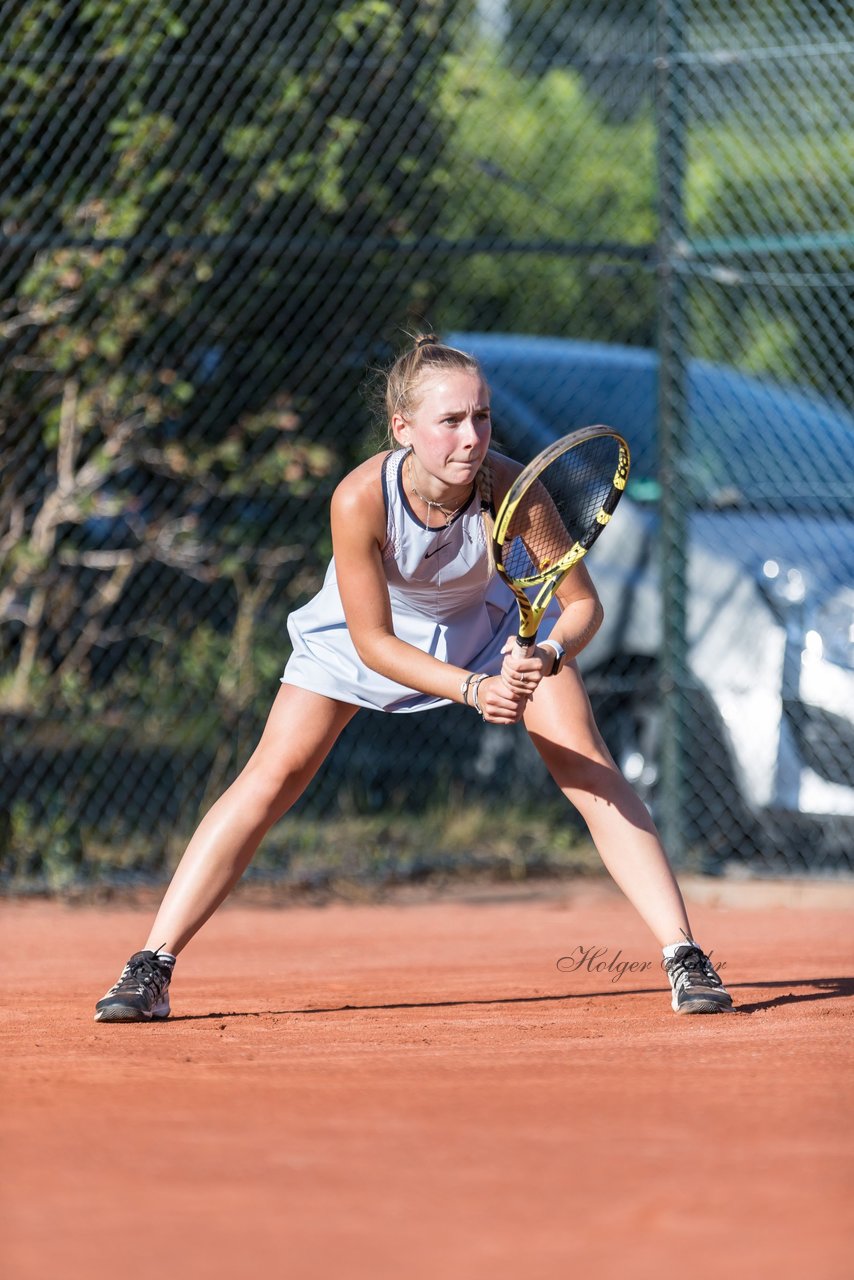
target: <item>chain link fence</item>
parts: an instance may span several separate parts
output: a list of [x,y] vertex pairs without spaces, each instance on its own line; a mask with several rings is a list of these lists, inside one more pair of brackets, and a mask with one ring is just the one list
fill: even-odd
[[[854,394],[852,319],[854,272],[854,5],[838,3],[521,0],[353,0],[349,3],[248,0],[0,0],[0,325],[4,365],[0,401],[0,855],[6,882],[56,885],[168,871],[200,815],[252,750],[288,654],[286,615],[318,587],[330,550],[327,503],[340,475],[379,446],[364,381],[414,330],[429,325],[479,354],[493,388],[497,440],[520,459],[573,427],[606,420],[628,435],[635,456],[629,495],[590,560],[608,619],[583,661],[589,690],[611,750],[654,812],[681,867],[851,871],[854,815]],[[269,836],[256,865],[282,875],[412,875],[500,860],[515,874],[587,862],[522,733],[485,727],[461,707],[416,717],[357,716],[298,810]],[[515,790],[527,798],[518,825],[492,811]]]

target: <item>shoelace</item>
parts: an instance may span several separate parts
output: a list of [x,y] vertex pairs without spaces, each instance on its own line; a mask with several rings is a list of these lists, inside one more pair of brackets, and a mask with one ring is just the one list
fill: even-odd
[[708,985],[719,987],[723,986],[721,980],[715,971],[708,957],[698,948],[694,946],[682,956],[675,957],[671,962],[671,971],[674,980],[678,985],[692,986],[692,979],[700,978]]
[[145,986],[155,984],[159,992],[166,984],[167,976],[156,961],[141,955],[134,958],[128,962],[117,986],[134,983],[141,993]]

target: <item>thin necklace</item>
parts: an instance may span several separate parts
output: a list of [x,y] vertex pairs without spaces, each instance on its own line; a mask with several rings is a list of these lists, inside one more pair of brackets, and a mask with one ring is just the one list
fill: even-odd
[[414,479],[412,460],[412,452],[408,456],[408,475],[411,489],[415,495],[427,508],[427,518],[425,522],[429,530],[431,510],[435,508],[445,516],[445,527],[449,526],[455,517],[467,504],[471,497],[470,493],[455,509],[449,509],[439,502],[428,499],[421,494],[416,485]]

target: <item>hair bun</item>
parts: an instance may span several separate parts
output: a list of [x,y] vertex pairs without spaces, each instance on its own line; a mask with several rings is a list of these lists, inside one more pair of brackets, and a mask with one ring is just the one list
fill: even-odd
[[439,345],[439,337],[435,334],[427,334],[419,337],[415,343],[415,349],[418,350],[429,345]]

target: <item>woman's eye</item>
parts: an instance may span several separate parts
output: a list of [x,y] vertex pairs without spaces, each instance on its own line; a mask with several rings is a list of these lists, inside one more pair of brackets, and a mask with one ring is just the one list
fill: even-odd
[[[474,421],[480,424],[485,423],[489,423],[491,419],[491,412],[488,410],[482,412],[478,411],[472,415]],[[441,425],[454,426],[460,425],[466,419],[455,415],[449,416],[441,420]]]

